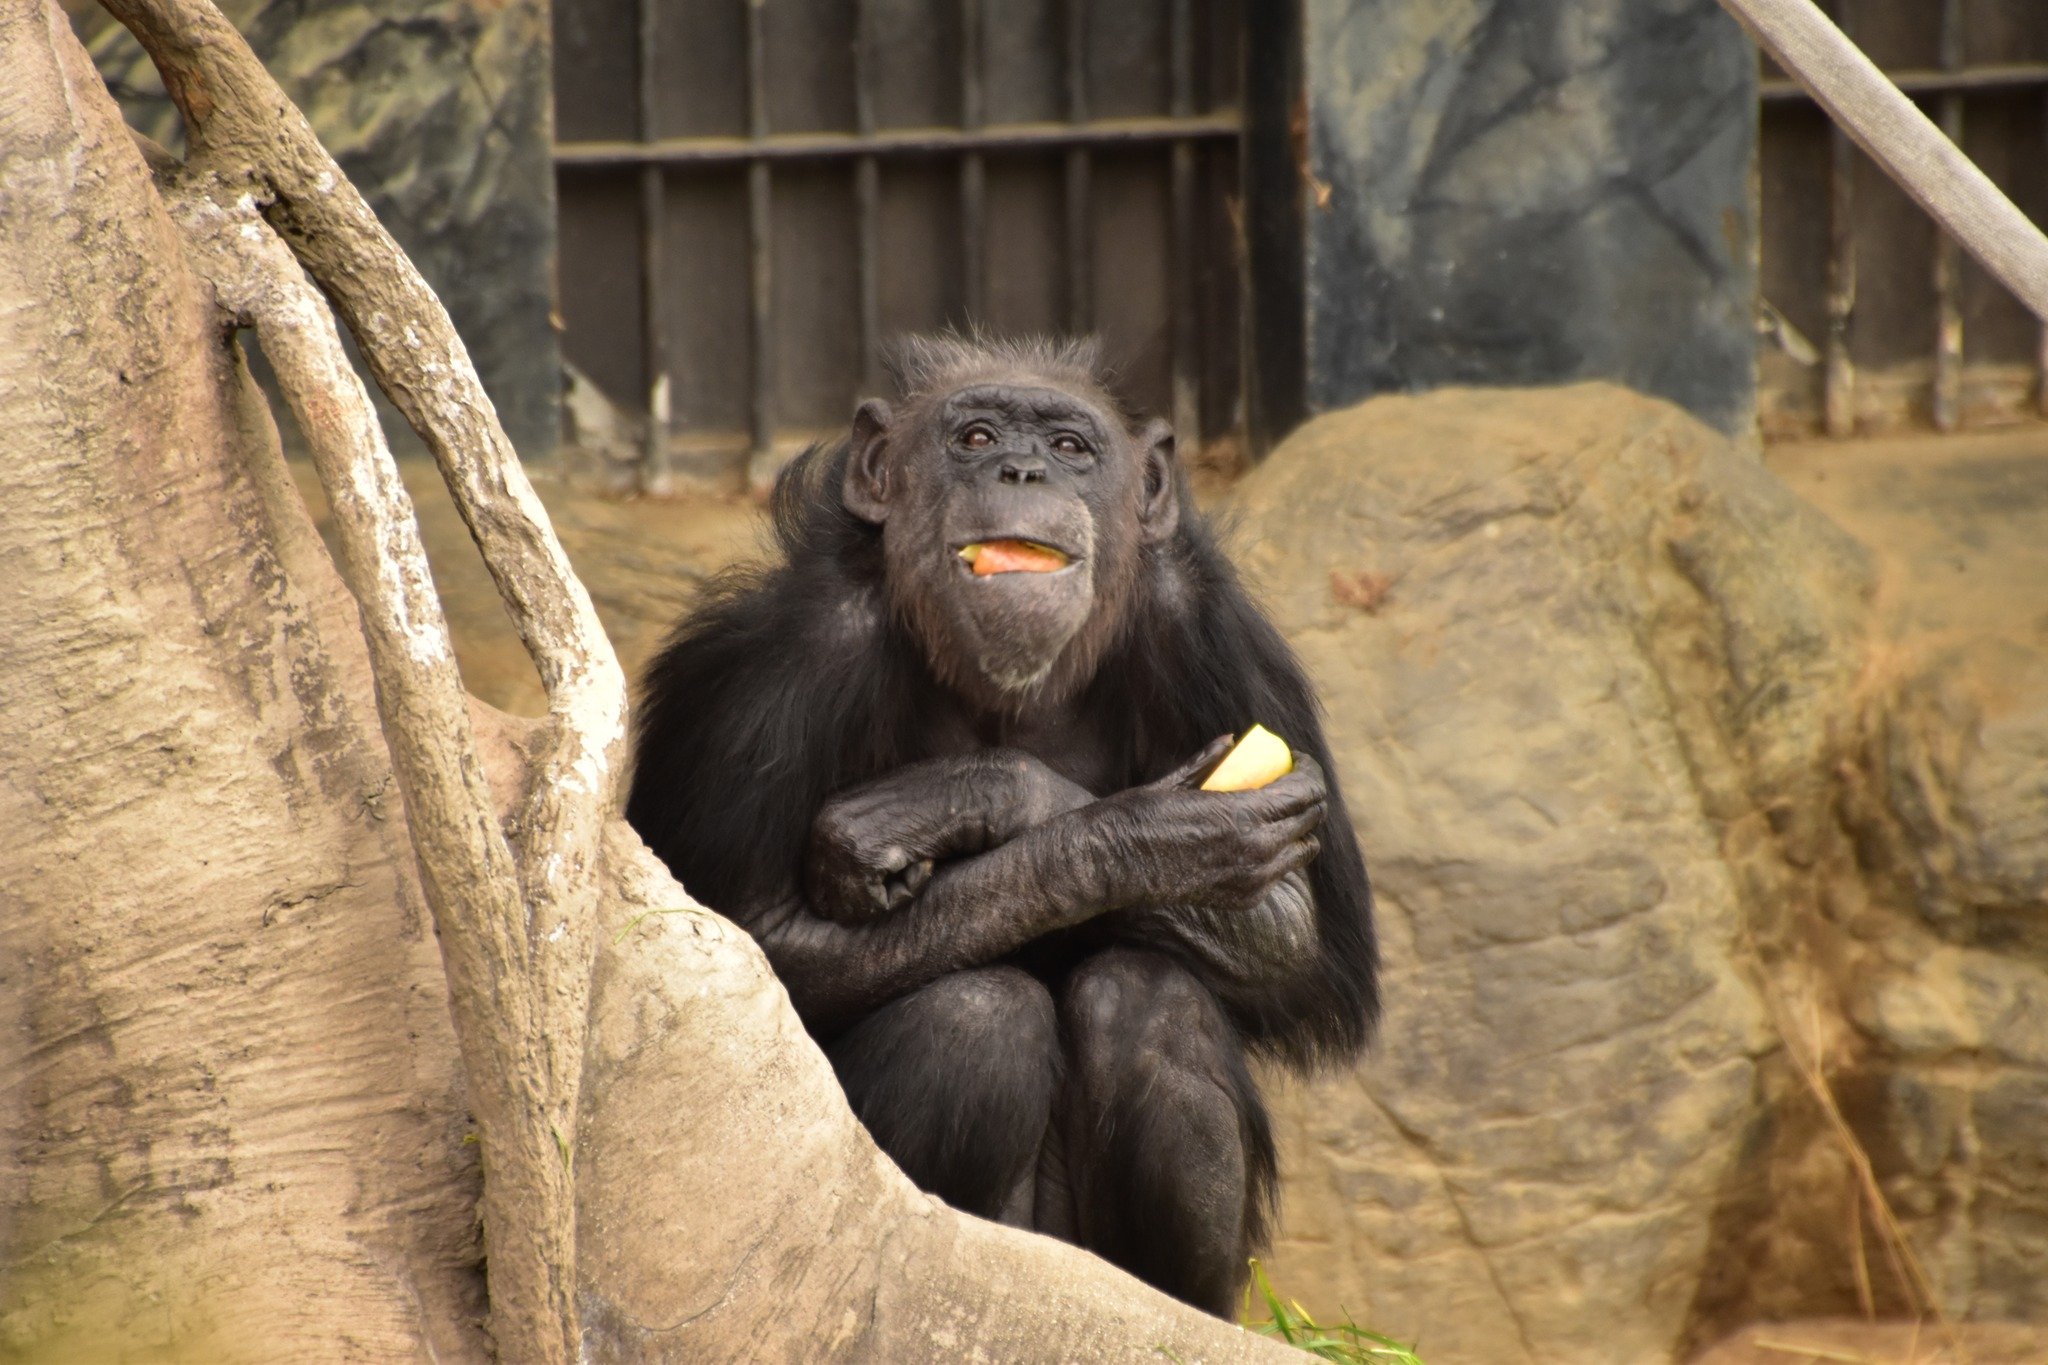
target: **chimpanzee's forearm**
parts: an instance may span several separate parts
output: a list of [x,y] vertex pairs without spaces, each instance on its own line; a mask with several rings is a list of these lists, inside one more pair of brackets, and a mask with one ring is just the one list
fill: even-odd
[[1096,796],[1056,773],[1035,757],[1015,750],[992,750],[913,764],[830,798],[815,818],[806,864],[806,893],[813,909],[828,918],[854,923],[896,912],[923,889],[939,860],[981,854],[1050,819],[1092,803]]
[[1196,905],[1132,909],[1103,919],[1103,932],[1120,941],[1165,949],[1190,965],[1218,994],[1264,990],[1314,968],[1318,946],[1316,907],[1305,869],[1286,874],[1250,909],[1231,911]]
[[809,1027],[828,1035],[876,1006],[952,972],[998,961],[1037,939],[1134,902],[1137,892],[1122,875],[1116,847],[1129,814],[1099,803],[1046,820],[982,854],[942,864],[918,897],[891,914],[861,922],[843,922],[822,916],[794,889],[775,903],[742,914]]

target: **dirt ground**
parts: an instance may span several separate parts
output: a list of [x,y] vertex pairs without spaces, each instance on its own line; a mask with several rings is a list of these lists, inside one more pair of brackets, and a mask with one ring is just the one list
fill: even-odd
[[2030,425],[1991,432],[1950,436],[1917,435],[1844,442],[1815,441],[1769,447],[1766,461],[1791,487],[1873,550],[1880,564],[1879,615],[1896,640],[1973,635],[2001,636],[2036,645],[2048,642],[2048,425]]

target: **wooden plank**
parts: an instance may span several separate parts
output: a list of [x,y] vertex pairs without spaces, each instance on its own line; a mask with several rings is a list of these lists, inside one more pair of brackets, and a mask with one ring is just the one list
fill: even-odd
[[2035,315],[2048,321],[2048,238],[1809,0],[1721,0],[1785,69],[1794,75],[1860,146]]
[[[1960,250],[1953,235],[1940,232],[1935,240],[1934,281],[1936,300],[1936,324],[1931,411],[1936,430],[1955,432],[1961,424],[1963,353],[1963,322],[1960,298],[1962,262]],[[1965,49],[1961,0],[1942,0],[1940,47],[1940,63],[1945,71],[1956,71],[1964,65]],[[1941,94],[1938,109],[1942,134],[1959,148],[1963,137],[1964,104],[1961,92]]]
[[[1853,142],[1839,126],[1833,126],[1830,139],[1829,240],[1826,347],[1824,377],[1824,415],[1827,434],[1840,439],[1855,434],[1855,369],[1850,347],[1850,329],[1855,303],[1858,262],[1855,222],[1855,179],[1857,154]],[[1849,0],[1837,0],[1837,17],[1847,34]]]

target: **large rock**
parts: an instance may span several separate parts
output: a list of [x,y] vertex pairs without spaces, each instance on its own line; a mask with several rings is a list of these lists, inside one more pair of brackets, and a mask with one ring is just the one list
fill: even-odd
[[1238,488],[1240,556],[1324,692],[1337,759],[1379,893],[1388,1007],[1381,1048],[1351,1072],[1277,1090],[1287,1184],[1273,1277],[1290,1293],[1422,1344],[1433,1365],[1666,1361],[1684,1339],[1734,1168],[1760,1117],[1757,1060],[1774,1039],[1746,970],[1756,882],[1726,850],[1738,825],[1769,830],[1767,862],[1814,838],[1861,650],[1868,567],[1859,549],[1748,455],[1670,405],[1600,385],[1545,391],[1454,392],[1380,399],[1309,424]]
[[2040,431],[1939,442],[1882,442],[1852,453],[1788,452],[1787,473],[1880,555],[1888,641],[1873,665],[1864,754],[1844,801],[1865,874],[1843,969],[1845,1008],[1863,1043],[1855,1118],[1880,1176],[1948,1312],[1958,1317],[2048,1321],[2048,460]]

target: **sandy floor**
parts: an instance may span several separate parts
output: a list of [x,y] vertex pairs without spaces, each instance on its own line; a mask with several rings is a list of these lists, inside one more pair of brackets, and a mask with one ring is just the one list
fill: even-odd
[[1790,485],[1874,551],[1880,567],[1879,618],[1897,638],[1972,634],[2001,635],[2048,647],[2048,424],[1991,433],[1791,444],[1771,447],[1766,460]]

